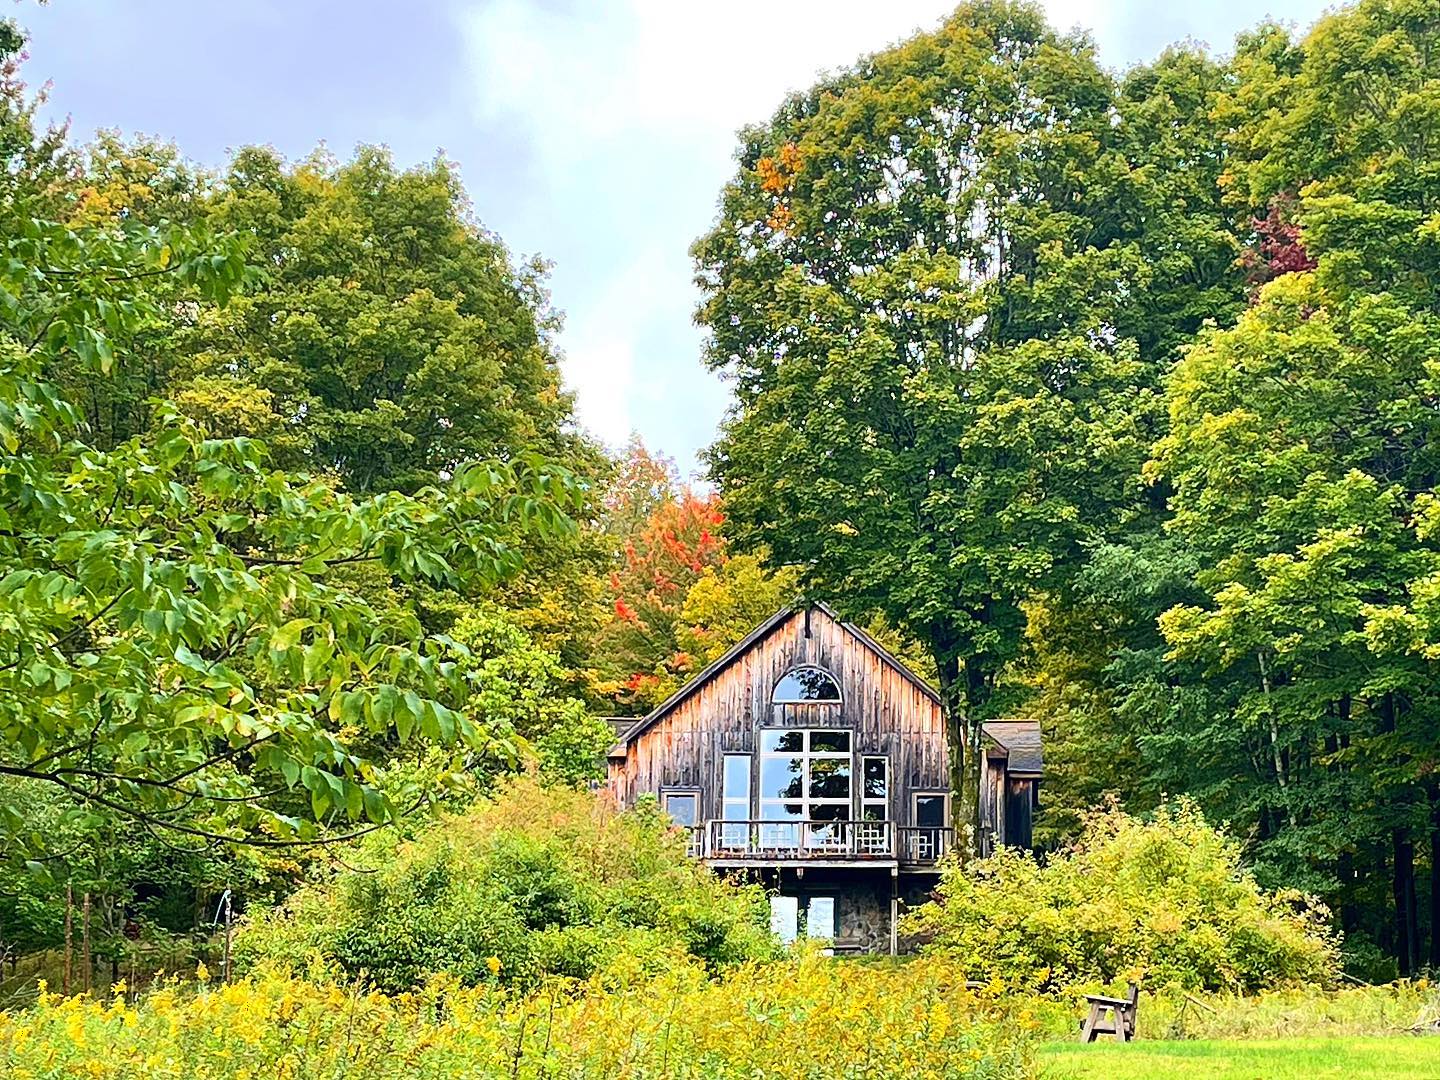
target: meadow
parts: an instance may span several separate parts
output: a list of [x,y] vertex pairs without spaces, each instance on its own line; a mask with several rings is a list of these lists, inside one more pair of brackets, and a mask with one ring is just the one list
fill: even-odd
[[526,994],[435,978],[416,991],[388,995],[356,984],[256,973],[230,985],[216,984],[202,968],[199,979],[173,979],[135,1000],[122,985],[109,994],[66,998],[44,992],[34,1008],[0,1016],[0,1074],[15,1080],[149,1080],[306,1080],[354,1075],[376,1080],[453,1077],[767,1078],[801,1080],[841,1077],[1000,1080],[1172,1077],[1432,1077],[1440,1075],[1440,1038],[1409,1034],[1411,1027],[1440,1020],[1440,993],[1423,982],[1337,991],[1297,990],[1251,997],[1171,994],[1142,998],[1140,1039],[1129,1045],[1075,1043],[1078,1000],[967,989],[954,966],[935,956],[887,965],[848,962],[804,950],[779,961],[746,964],[717,979],[678,958],[671,971],[659,977],[613,970],[584,982],[557,980]]
[[1368,1080],[1382,1078],[1398,1080],[1431,1080],[1440,1075],[1440,1049],[1433,1040],[1372,1037],[1343,1039],[1282,1039],[1242,1042],[1231,1040],[1185,1042],[1135,1043],[1121,1047],[1048,1047],[1041,1055],[1041,1076],[1049,1080],[1250,1080],[1262,1077],[1266,1080]]

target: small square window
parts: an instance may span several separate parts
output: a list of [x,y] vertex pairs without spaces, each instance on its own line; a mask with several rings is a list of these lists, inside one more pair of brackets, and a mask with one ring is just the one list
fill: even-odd
[[698,824],[698,792],[666,792],[664,798],[664,808],[676,825],[687,827],[693,827]]
[[915,825],[921,827],[928,827],[939,828],[945,826],[947,797],[942,794],[917,794],[914,801],[915,817]]

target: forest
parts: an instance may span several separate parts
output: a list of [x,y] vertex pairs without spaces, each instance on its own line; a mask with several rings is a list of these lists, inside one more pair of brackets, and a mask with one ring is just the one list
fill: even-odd
[[[14,1068],[26,1039],[108,1039],[141,1023],[135,1062],[187,1024],[218,1032],[248,1012],[330,1033],[337,993],[376,1046],[399,1047],[452,1004],[496,1075],[537,1053],[547,1075],[678,1075],[670,1053],[708,1063],[685,1076],[758,1075],[701,1018],[788,1008],[811,1035],[795,1075],[837,1075],[822,1025],[853,1023],[894,1050],[872,1075],[919,1075],[970,1054],[977,1076],[1030,1076],[1024,1039],[966,979],[1048,994],[1121,982],[1132,963],[1194,993],[1417,978],[1440,967],[1440,7],[1429,0],[1359,0],[1302,29],[1260,23],[1223,51],[1185,43],[1120,73],[1030,2],[971,0],[942,23],[779,101],[769,122],[742,130],[712,228],[691,246],[707,366],[724,376],[734,401],[695,481],[641,439],[608,448],[576,422],[543,260],[519,260],[472,205],[452,160],[400,163],[380,145],[292,160],[245,146],[215,169],[165,141],[104,131],[89,139],[42,121],[19,23],[0,20],[0,965],[0,1009],[35,1005],[25,1031],[0,1026]],[[777,957],[752,890],[713,882],[684,862],[652,807],[614,818],[593,804],[616,718],[645,715],[781,606],[819,599],[873,634],[943,695],[959,827],[975,822],[982,722],[1033,717],[1046,734],[1038,861],[1004,852],[978,877],[960,859],[911,929],[934,940],[911,971],[874,967],[848,1021],[818,1014],[806,988],[840,978],[817,956]],[[1087,952],[1038,933],[997,967],[974,959],[1017,905],[1111,912],[1082,882],[1115,879],[1143,906],[1165,889],[1127,878],[1123,851],[1150,851],[1176,882],[1162,915],[1203,910],[1217,928],[1165,953],[1165,921]],[[626,1005],[556,999],[550,976],[638,986],[648,1042],[601,1049]],[[195,1005],[160,975],[198,962],[262,979]],[[157,1012],[56,997],[63,947],[65,992],[153,978]],[[368,987],[269,981],[327,960]],[[917,1043],[909,994],[950,1001]],[[234,953],[215,936],[227,903],[241,922]],[[1071,1023],[1039,1008],[1033,1026],[1071,1038]],[[493,983],[540,996],[466,998]]]

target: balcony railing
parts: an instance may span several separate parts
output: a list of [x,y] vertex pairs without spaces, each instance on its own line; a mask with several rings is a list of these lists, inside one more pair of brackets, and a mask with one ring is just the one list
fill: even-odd
[[897,826],[892,821],[742,820],[712,820],[689,830],[688,848],[692,856],[719,861],[787,862],[797,860],[838,860],[842,861],[897,860],[903,864],[932,865],[950,851],[953,833],[949,828]]
[[924,826],[901,826],[898,830],[900,846],[898,856],[901,862],[920,865],[936,863],[951,851],[953,846],[954,830],[948,827]]

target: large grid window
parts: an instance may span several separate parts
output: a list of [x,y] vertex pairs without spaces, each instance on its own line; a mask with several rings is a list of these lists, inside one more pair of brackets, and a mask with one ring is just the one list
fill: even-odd
[[760,733],[761,750],[759,792],[759,817],[766,822],[806,821],[843,823],[850,819],[852,792],[852,774],[851,731],[836,729],[763,729]]

